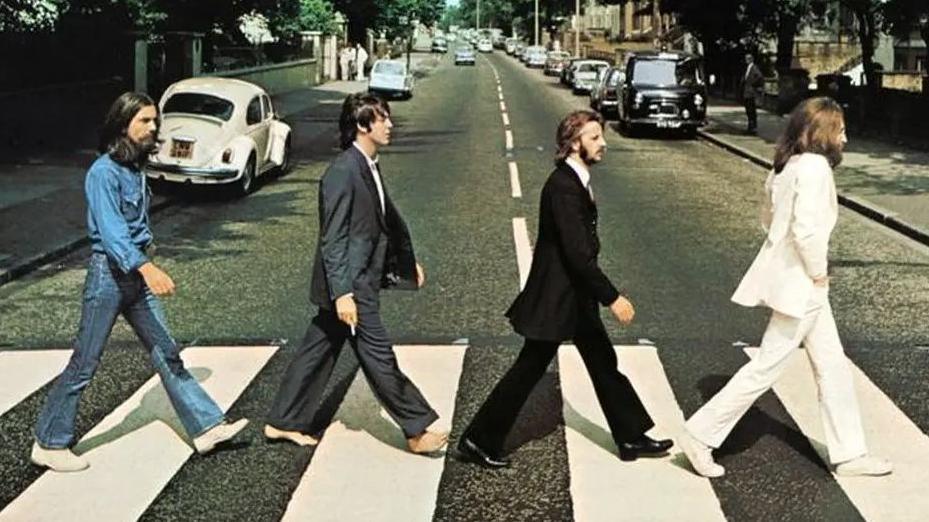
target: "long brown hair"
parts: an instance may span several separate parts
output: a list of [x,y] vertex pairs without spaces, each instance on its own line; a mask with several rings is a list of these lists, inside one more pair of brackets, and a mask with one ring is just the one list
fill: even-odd
[[844,123],[843,109],[836,101],[828,97],[815,97],[803,101],[791,112],[784,132],[778,140],[774,157],[774,172],[780,173],[791,156],[804,153],[813,153],[825,156],[832,167],[839,165],[842,159],[842,145],[839,140]]
[[604,119],[599,113],[589,110],[579,110],[570,113],[561,121],[556,132],[556,141],[557,151],[554,160],[556,165],[565,160],[572,153],[572,144],[579,139],[584,126],[590,122],[598,122],[602,127],[604,123]]
[[136,92],[125,92],[112,103],[106,115],[99,133],[98,151],[102,154],[109,154],[114,161],[121,164],[141,168],[153,149],[133,142],[127,134],[129,126],[135,116],[144,108],[150,106],[158,107],[150,96],[144,93]]

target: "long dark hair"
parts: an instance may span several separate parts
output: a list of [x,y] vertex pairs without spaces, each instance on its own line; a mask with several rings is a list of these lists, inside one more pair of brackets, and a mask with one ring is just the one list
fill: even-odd
[[572,153],[572,146],[575,141],[579,139],[584,126],[591,122],[598,122],[601,126],[605,123],[603,117],[597,112],[589,110],[578,110],[567,114],[559,124],[556,133],[556,143],[557,149],[554,161],[556,165],[565,160]]
[[155,102],[146,94],[138,92],[125,92],[116,99],[110,107],[100,130],[100,136],[98,150],[101,154],[107,154],[118,163],[130,166],[141,167],[147,159],[152,150],[150,146],[134,143],[127,134],[128,128],[134,117],[144,108],[150,106],[156,106]]
[[369,129],[378,117],[387,118],[391,114],[388,102],[377,95],[361,92],[347,96],[343,104],[339,123],[340,131],[340,145],[342,150],[348,149],[355,140],[358,130],[358,126]]
[[777,141],[774,158],[774,172],[780,173],[791,156],[808,152],[825,156],[833,168],[842,162],[842,144],[839,139],[844,123],[844,112],[840,105],[830,97],[815,97],[803,101],[791,112],[785,130]]

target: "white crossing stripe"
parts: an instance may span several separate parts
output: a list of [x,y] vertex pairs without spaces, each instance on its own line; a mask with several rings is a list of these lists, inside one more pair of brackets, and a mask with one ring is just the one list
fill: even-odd
[[505,145],[507,150],[509,150],[513,149],[513,136],[512,132],[508,129],[505,132]]
[[527,226],[525,218],[513,218],[512,222],[515,246],[517,255],[517,260],[520,282],[520,291],[524,288],[530,271],[532,260],[532,249],[529,238]]
[[518,168],[516,162],[511,161],[509,164],[509,168],[511,185],[512,197],[515,198],[521,198],[522,196],[521,187],[519,177]]
[[[359,370],[332,423],[327,429],[307,470],[292,497],[282,520],[287,521],[407,521],[431,521],[436,504],[439,483],[444,466],[445,457],[415,455],[409,452],[402,432],[379,405]],[[454,413],[455,397],[462,368],[465,346],[395,346],[399,366],[419,388],[440,416],[432,429],[449,430]],[[362,494],[363,502],[350,498]]]
[[0,352],[0,409],[0,415],[4,414],[21,401],[53,379],[63,370],[72,354],[72,350],[38,350],[6,351]]
[[[136,520],[194,451],[156,375],[88,433],[73,450],[90,461],[91,467],[79,473],[45,473],[0,513],[1,521],[62,521]],[[277,346],[187,348],[181,352],[186,366],[223,410],[227,410],[277,350]]]
[[[895,471],[889,476],[877,478],[845,477],[834,475],[837,482],[865,519],[871,522],[887,522],[924,521],[929,515],[929,495],[925,489],[929,479],[929,438],[856,366],[849,360],[859,404],[869,452],[891,460]],[[806,350],[795,350],[784,373],[773,387],[776,395],[824,462],[829,463],[819,408],[817,387]],[[752,358],[757,354],[758,348],[746,348],[745,352]]]
[[501,101],[500,104],[500,108],[501,112],[507,112],[507,110],[505,102]]
[[508,119],[508,114],[505,112],[501,113],[501,114],[504,126],[509,126],[510,124],[509,117]]
[[[673,520],[724,521],[725,517],[709,480],[694,474],[681,453],[673,457],[639,459],[634,462],[622,462],[582,360],[575,346],[561,346],[558,356],[570,476],[570,488],[575,520],[587,522],[624,520],[635,521],[669,521]],[[661,433],[676,440],[683,429],[684,418],[668,382],[654,346],[616,346],[620,369],[630,380],[656,424],[651,433]]]

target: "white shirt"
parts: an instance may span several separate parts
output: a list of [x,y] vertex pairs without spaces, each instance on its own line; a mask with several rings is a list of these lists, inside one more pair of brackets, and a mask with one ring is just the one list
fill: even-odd
[[747,78],[749,75],[753,66],[754,66],[754,63],[749,63],[747,66],[745,73],[743,77],[743,78]]
[[590,185],[590,173],[586,166],[573,160],[572,158],[568,157],[565,161],[567,165],[571,167],[577,175],[583,185],[588,191],[593,200],[593,193],[592,188]]
[[385,204],[385,197],[383,187],[376,160],[369,157],[357,142],[353,142],[353,146],[361,152],[366,160],[371,171],[377,190],[379,198],[380,207],[382,211],[382,214],[386,213]]

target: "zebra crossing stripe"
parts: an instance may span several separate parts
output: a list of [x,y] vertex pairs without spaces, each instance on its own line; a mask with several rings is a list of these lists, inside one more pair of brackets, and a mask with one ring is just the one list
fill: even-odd
[[[621,462],[582,359],[574,346],[561,346],[558,356],[570,477],[570,487],[575,520],[587,522],[624,520],[650,521],[667,520],[724,521],[725,516],[709,480],[692,473],[683,455],[653,459],[640,459],[634,462]],[[677,441],[683,427],[684,418],[669,384],[654,346],[616,346],[620,369],[630,380],[656,424],[653,436],[670,436]]]
[[[929,509],[929,497],[926,493],[926,485],[929,481],[929,439],[859,368],[850,362],[869,451],[876,455],[890,459],[895,467],[892,475],[878,478],[846,477],[835,475],[835,479],[865,519],[871,522],[890,521],[897,522],[926,520]],[[824,462],[829,463],[817,398],[818,394],[812,368],[805,350],[795,350],[784,373],[774,386],[774,391],[788,412]],[[752,358],[757,354],[758,348],[746,348],[745,352]]]
[[0,352],[0,412],[1,416],[21,401],[53,379],[62,371],[71,356],[72,350],[25,350],[23,351],[8,351]]
[[[73,451],[84,456],[92,465],[88,470],[77,473],[45,473],[0,513],[0,521],[68,521],[136,520],[193,452],[192,448],[157,376],[154,376],[83,438]],[[275,346],[186,348],[181,354],[186,366],[223,410],[227,410],[279,348]]]
[[[439,483],[445,463],[444,455],[434,456],[414,455],[407,450],[406,441],[399,428],[379,405],[360,371],[352,384],[332,423],[327,429],[283,516],[284,521],[332,521],[363,520],[367,522],[430,521],[435,508]],[[417,345],[413,346],[394,346],[399,366],[417,386],[440,416],[431,429],[449,430],[454,412],[455,398],[462,369],[465,349],[462,345],[436,346]],[[362,494],[363,500],[346,502],[347,497]]]

